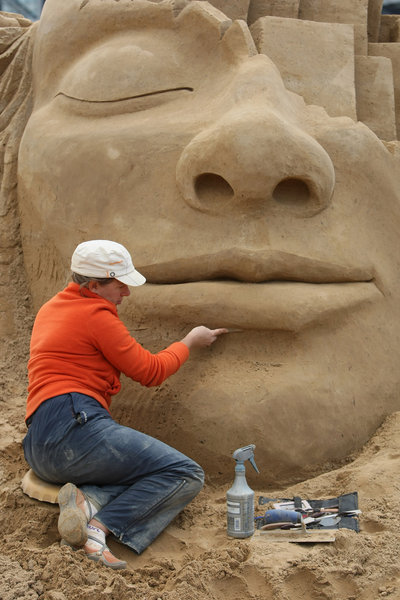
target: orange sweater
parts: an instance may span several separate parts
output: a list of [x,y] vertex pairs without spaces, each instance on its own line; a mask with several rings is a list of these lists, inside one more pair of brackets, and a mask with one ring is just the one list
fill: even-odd
[[43,401],[54,396],[72,392],[79,392],[94,397],[108,410],[111,402],[111,397],[120,391],[120,372],[145,386],[155,386],[160,384],[168,377],[177,371],[189,356],[189,349],[181,342],[176,342],[157,354],[153,354],[143,348],[131,335],[120,319],[114,304],[85,288],[81,291],[78,284],[70,283],[67,287],[42,306],[37,315],[32,333],[28,367],[29,381],[26,419],[32,414]]

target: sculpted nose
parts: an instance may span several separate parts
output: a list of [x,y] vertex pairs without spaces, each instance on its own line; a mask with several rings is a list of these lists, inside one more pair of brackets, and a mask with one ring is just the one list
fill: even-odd
[[271,211],[288,211],[299,216],[311,216],[319,212],[329,204],[334,189],[335,177],[333,165],[327,153],[315,139],[274,111],[260,107],[251,109],[247,107],[235,108],[216,123],[193,138],[183,151],[177,166],[177,182],[186,203],[203,212],[218,213],[228,210],[250,210],[262,206]]

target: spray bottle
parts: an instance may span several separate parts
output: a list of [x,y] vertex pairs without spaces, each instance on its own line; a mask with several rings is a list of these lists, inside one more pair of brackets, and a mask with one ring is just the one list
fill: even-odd
[[259,471],[255,463],[254,456],[255,445],[252,444],[238,449],[232,454],[236,462],[234,483],[227,493],[227,532],[229,536],[236,538],[245,538],[254,534],[254,493],[248,485],[246,480],[245,471],[245,461],[249,460],[254,469],[259,473]]

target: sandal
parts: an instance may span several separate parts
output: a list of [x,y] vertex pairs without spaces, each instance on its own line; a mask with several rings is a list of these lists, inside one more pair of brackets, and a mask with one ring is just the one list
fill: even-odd
[[[99,550],[92,552],[87,552],[84,550],[87,557],[91,560],[95,562],[100,562],[109,567],[115,570],[127,569],[127,562],[117,559],[112,554],[105,542]],[[75,547],[70,544],[65,540],[61,539],[60,546],[67,546],[74,551],[82,550],[82,548]],[[104,554],[104,552],[108,552],[115,561],[108,560]]]
[[[87,557],[91,560],[95,562],[99,562],[112,569],[117,570],[126,569],[128,564],[124,561],[117,559],[111,552],[106,543],[103,543],[98,550],[93,552],[89,552],[84,548]],[[93,541],[99,544],[98,540],[88,535],[88,542]]]
[[[83,546],[87,540],[87,526],[88,520],[83,509],[77,505],[77,495],[78,489],[73,483],[66,483],[60,490],[58,496],[58,501],[60,508],[60,515],[58,521],[58,530],[62,539],[72,546],[79,547]],[[89,506],[89,510],[91,513],[89,503],[85,503]],[[91,516],[90,514],[89,521]]]

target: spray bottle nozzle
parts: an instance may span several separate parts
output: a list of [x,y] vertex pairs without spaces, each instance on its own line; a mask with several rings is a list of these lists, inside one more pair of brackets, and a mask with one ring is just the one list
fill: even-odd
[[238,449],[233,453],[233,457],[237,463],[244,463],[247,459],[253,467],[258,474],[259,471],[256,465],[254,457],[254,451],[256,446],[253,443],[244,447]]

